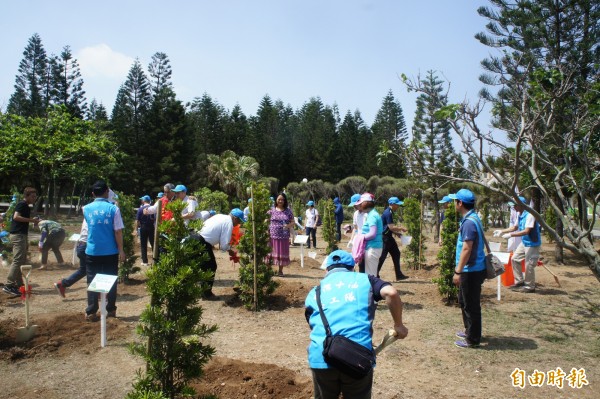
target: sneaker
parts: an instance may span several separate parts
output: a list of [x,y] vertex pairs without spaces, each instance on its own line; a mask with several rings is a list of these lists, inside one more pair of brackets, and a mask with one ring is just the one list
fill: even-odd
[[467,337],[466,333],[462,331],[459,331],[455,333],[456,337],[463,339],[463,340],[467,338]]
[[219,298],[210,290],[208,291],[206,291],[202,296],[203,299],[208,300],[215,300]]
[[65,288],[61,280],[60,282],[55,283],[54,286],[56,289],[59,295],[63,298],[65,298]]
[[118,317],[116,315],[116,310],[112,311],[108,311],[107,314],[107,316],[105,317],[110,318],[114,318]]
[[472,344],[465,340],[454,341],[454,345],[460,348],[466,349],[467,348],[475,348],[479,347],[479,344]]
[[518,292],[527,293],[535,293],[535,288],[530,286],[524,286],[518,290],[520,291]]
[[400,281],[405,280],[409,278],[408,276],[402,274],[399,278],[396,279],[396,281]]
[[21,293],[17,287],[10,285],[5,285],[2,289],[5,293],[14,297],[21,296]]
[[95,313],[91,314],[86,314],[85,319],[86,321],[91,322],[97,322],[99,319],[98,315]]
[[525,285],[525,283],[523,282],[519,282],[507,287],[512,290],[517,290]]

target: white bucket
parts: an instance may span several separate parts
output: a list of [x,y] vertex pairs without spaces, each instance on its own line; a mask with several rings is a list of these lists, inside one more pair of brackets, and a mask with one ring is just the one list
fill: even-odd
[[327,257],[325,257],[325,259],[323,261],[321,267],[320,265],[320,269],[325,270],[327,269],[326,263],[327,261]]
[[401,244],[406,246],[410,244],[412,240],[412,236],[404,235],[401,238]]
[[501,243],[497,242],[489,242],[489,244],[491,252],[499,252],[501,248]]
[[315,252],[308,252],[308,257],[313,258],[311,259],[316,259],[316,257],[317,253]]

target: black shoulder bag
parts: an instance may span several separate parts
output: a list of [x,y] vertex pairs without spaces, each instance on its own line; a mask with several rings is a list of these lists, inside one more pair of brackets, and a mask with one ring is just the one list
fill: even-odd
[[323,344],[323,355],[325,360],[329,365],[350,376],[357,379],[362,379],[371,371],[375,362],[375,355],[373,351],[343,336],[339,335],[332,336],[331,330],[324,313],[320,298],[320,285],[316,287],[316,297],[321,318],[326,331],[326,337]]

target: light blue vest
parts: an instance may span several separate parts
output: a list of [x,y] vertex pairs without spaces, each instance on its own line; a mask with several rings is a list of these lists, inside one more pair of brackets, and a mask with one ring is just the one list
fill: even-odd
[[[373,298],[372,288],[367,275],[363,273],[356,273],[343,269],[334,269],[321,281],[321,302],[328,322],[333,335],[342,335],[362,345],[367,348],[372,349],[372,325],[375,313],[376,305]],[[326,333],[319,311],[316,299],[315,287],[309,292],[304,305],[314,311],[308,320],[311,330],[310,337],[311,341],[307,349],[309,366],[316,369],[322,369],[329,368],[322,355],[324,341]]]
[[[535,220],[534,226],[531,230],[528,235],[522,236],[522,242],[525,247],[537,247],[541,245],[540,224]],[[526,221],[529,214],[527,211],[523,210],[523,211],[519,217],[518,222],[518,227],[519,231],[525,230]]]
[[97,198],[92,202],[84,207],[84,217],[88,225],[88,234],[86,251],[86,255],[97,256],[113,255],[118,254],[118,249],[115,237],[114,228],[114,218],[118,208],[103,198]]
[[[481,222],[477,214],[472,209],[463,217],[460,223],[460,227],[468,219],[475,223],[478,235],[478,247],[471,249],[478,251],[474,265],[465,265],[462,272],[473,272],[485,270],[485,258],[483,232],[481,229]],[[460,255],[464,244],[461,233],[459,228],[459,232],[456,250],[455,265],[458,265],[460,259]]]

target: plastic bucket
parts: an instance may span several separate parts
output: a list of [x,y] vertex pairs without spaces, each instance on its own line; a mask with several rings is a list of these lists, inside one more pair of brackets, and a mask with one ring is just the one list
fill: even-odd
[[410,244],[412,240],[412,236],[404,235],[401,238],[401,244],[406,246]]
[[317,253],[315,252],[308,252],[308,257],[313,259],[317,259],[316,258]]
[[491,252],[499,252],[501,248],[501,243],[497,242],[489,242],[489,244]]

